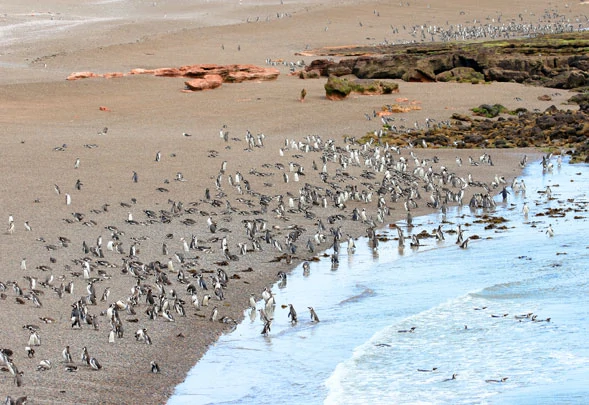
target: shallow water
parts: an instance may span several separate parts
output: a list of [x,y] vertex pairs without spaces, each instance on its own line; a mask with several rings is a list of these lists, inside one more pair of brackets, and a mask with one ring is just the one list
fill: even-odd
[[[400,253],[395,240],[381,244],[376,255],[369,249],[365,240],[358,240],[355,254],[349,256],[343,246],[338,269],[332,269],[330,261],[311,263],[311,274],[305,278],[300,267],[294,270],[285,288],[273,287],[277,303],[271,332],[268,337],[261,336],[262,323],[257,317],[251,320],[247,310],[246,320],[231,333],[221,337],[177,388],[168,404],[246,403],[317,404],[413,403],[418,404],[453,403],[579,403],[588,401],[589,349],[586,344],[586,331],[589,325],[589,278],[586,265],[589,253],[586,239],[589,165],[565,165],[545,175],[537,161],[526,168],[524,178],[527,185],[526,195],[513,194],[490,215],[509,219],[504,230],[484,230],[485,224],[473,223],[483,212],[466,208],[451,210],[443,226],[447,238],[442,242],[427,238],[417,250],[407,247]],[[439,214],[414,219],[413,232],[433,231],[442,219]],[[481,239],[471,240],[467,249],[460,249],[455,243],[456,235],[449,232],[461,223],[466,236],[478,235]],[[291,303],[298,310],[299,322],[291,326],[284,305]],[[548,208],[564,208],[564,217],[537,216]],[[320,323],[311,323],[307,306],[315,307]],[[514,318],[528,313],[537,314],[537,321]],[[530,205],[530,214],[526,219],[521,211],[524,200]],[[540,192],[551,186],[553,199],[549,200]],[[550,223],[556,233],[550,238],[545,232]],[[382,230],[392,238],[396,236],[396,230]],[[509,378],[503,383],[489,382],[503,377]],[[414,333],[399,333],[412,327],[416,327]]]

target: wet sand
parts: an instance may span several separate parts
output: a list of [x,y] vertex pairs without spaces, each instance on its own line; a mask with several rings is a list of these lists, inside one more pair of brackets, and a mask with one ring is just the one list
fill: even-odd
[[[519,19],[537,22],[551,3],[524,1],[515,6],[506,1],[495,2],[492,9],[469,8],[468,3],[394,5],[375,2],[283,2],[253,6],[253,2],[207,3],[196,7],[187,2],[156,2],[130,6],[125,2],[79,3],[55,1],[35,11],[36,3],[6,6],[2,27],[15,22],[51,27],[51,21],[102,18],[99,22],[74,24],[14,40],[4,42],[0,58],[0,145],[2,152],[1,203],[6,220],[12,215],[16,229],[0,233],[3,276],[0,346],[12,350],[11,361],[23,374],[20,388],[9,371],[0,374],[4,394],[14,397],[27,395],[30,403],[164,403],[211,343],[232,325],[208,321],[214,305],[220,315],[239,320],[252,292],[259,300],[262,289],[275,281],[277,272],[320,254],[331,242],[325,242],[312,254],[304,246],[316,234],[319,217],[328,226],[324,233],[329,241],[329,228],[341,226],[343,234],[364,235],[367,225],[350,220],[353,208],[365,209],[372,218],[377,216],[376,194],[370,203],[348,200],[345,209],[307,205],[303,211],[288,208],[289,195],[297,205],[300,188],[306,183],[331,191],[348,186],[375,193],[384,175],[362,165],[348,165],[345,170],[336,162],[327,162],[328,183],[321,181],[322,154],[333,154],[325,146],[328,139],[344,149],[344,136],[358,137],[380,128],[378,120],[367,121],[365,115],[400,97],[418,101],[423,109],[396,116],[409,127],[427,117],[441,121],[483,103],[541,109],[560,104],[570,96],[564,91],[546,103],[536,98],[553,90],[507,83],[482,85],[400,83],[400,92],[392,96],[357,96],[338,103],[324,99],[324,79],[304,81],[289,75],[289,66],[278,65],[282,75],[274,82],[225,84],[219,89],[197,93],[182,93],[184,79],[146,76],[64,81],[72,71],[114,72],[140,68],[173,67],[197,63],[250,63],[265,66],[265,59],[302,60],[295,52],[321,46],[411,40],[409,28],[393,36],[391,28],[421,24],[460,24],[488,18]],[[509,181],[520,173],[519,160],[533,150],[449,150],[415,148],[403,150],[392,159],[407,158],[409,174],[416,167],[410,153],[427,160],[424,167],[440,172],[443,165],[458,176],[490,184],[497,174]],[[127,303],[138,278],[124,271],[124,261],[147,265],[159,260],[164,268],[171,258],[175,271],[163,268],[171,283],[163,288],[170,301],[172,288],[185,303],[186,317],[173,312],[176,322],[148,319],[145,294],[138,295],[133,314],[120,309],[125,335],[109,344],[110,321],[104,312],[116,301]],[[284,253],[261,239],[262,251],[239,255],[238,242],[253,247],[245,232],[243,220],[264,219],[274,239],[283,243],[296,224],[301,230],[292,264],[271,261]],[[92,263],[97,302],[86,307],[99,321],[98,331],[90,325],[71,328],[72,303],[88,295],[80,261],[86,257]],[[212,296],[209,306],[196,311],[186,290],[188,283],[196,283],[191,272],[204,274],[210,290],[197,289],[201,301],[206,292]],[[209,278],[220,267],[231,276],[222,301],[216,300]],[[319,135],[318,151],[305,152],[285,145],[285,139],[306,143],[308,135]],[[391,213],[379,227],[406,217],[403,201],[386,201]],[[38,326],[41,342],[30,359],[25,351],[30,333],[23,325]],[[138,270],[143,293],[150,287],[158,295],[156,271]],[[104,259],[82,251],[82,241],[95,248],[99,235],[103,240]],[[61,351],[69,344],[77,372],[65,372]],[[106,249],[112,233],[108,226],[118,228],[122,254]],[[104,366],[94,371],[79,359],[83,347]],[[227,179],[239,171],[250,184],[250,191],[231,186]],[[494,165],[469,166],[468,155],[477,159],[486,152],[492,156]],[[38,278],[36,288],[42,307],[34,306],[26,276]],[[182,237],[189,241],[196,234],[200,245],[212,249],[183,251]],[[248,149],[244,137],[248,129],[255,137],[263,133],[263,145]],[[146,327],[153,345],[135,341],[134,332]],[[584,12],[577,4],[556,11],[572,18]],[[238,260],[226,260],[220,247],[223,236]],[[426,212],[429,193],[423,192],[413,215]],[[288,163],[303,165],[305,175],[295,182]],[[74,291],[60,298],[53,289],[74,281]],[[214,185],[223,161],[229,162],[219,190]],[[35,370],[42,359],[50,359],[52,368],[44,372]],[[260,211],[261,196],[273,197],[265,214]],[[219,228],[213,235],[206,226],[210,215]],[[467,187],[464,203],[482,188]],[[285,212],[277,216],[278,196],[283,195]],[[183,209],[171,215],[172,202],[183,202]],[[159,363],[161,374],[150,373],[150,361]],[[327,217],[340,214],[346,218],[329,225]],[[45,287],[38,284],[51,274],[55,281]],[[228,143],[218,137],[221,129],[230,133]],[[308,91],[305,103],[297,100],[303,87]],[[176,251],[189,258],[184,264],[177,262]],[[183,268],[187,283],[177,280],[179,268]],[[23,297],[16,297],[14,281],[22,288]],[[111,288],[108,299],[100,301],[104,288]],[[461,168],[454,162],[458,155],[465,161]],[[153,221],[145,213],[145,209],[157,213]],[[71,194],[72,205],[65,204],[65,193]],[[133,243],[137,249],[135,257],[128,257]],[[375,177],[361,177],[367,170],[375,173]],[[41,318],[50,317],[56,321],[47,325]],[[168,244],[168,254],[162,254],[162,243]],[[78,178],[83,184],[80,191],[74,187]],[[205,200],[206,187],[211,191],[211,200]],[[84,214],[79,222],[72,213]],[[175,181],[179,171],[185,181]],[[25,220],[33,229],[26,232]],[[26,257],[26,271],[20,268]]]

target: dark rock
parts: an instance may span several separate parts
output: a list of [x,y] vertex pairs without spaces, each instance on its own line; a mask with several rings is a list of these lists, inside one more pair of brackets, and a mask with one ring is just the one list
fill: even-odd
[[390,94],[394,92],[398,92],[398,85],[397,83],[378,80],[358,79],[354,77],[345,77],[329,76],[328,80],[324,87],[326,91],[326,97],[331,100],[341,100],[347,97],[350,93],[365,94],[369,95]]
[[388,46],[368,46],[327,48],[306,52],[306,56],[314,53],[333,56],[363,55],[345,59],[337,63],[326,59],[314,60],[305,70],[318,70],[322,76],[343,76],[351,73],[360,78],[377,79],[399,79],[422,82],[455,80],[476,82],[481,81],[493,81],[529,83],[555,88],[572,89],[589,85],[589,31],[562,34],[546,35],[530,38],[469,43],[447,43],[415,44]]

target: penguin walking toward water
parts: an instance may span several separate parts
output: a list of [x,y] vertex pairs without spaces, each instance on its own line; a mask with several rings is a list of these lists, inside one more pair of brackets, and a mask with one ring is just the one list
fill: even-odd
[[320,321],[313,307],[308,307],[309,311],[310,311],[311,321],[314,323],[320,322]]
[[292,304],[288,304],[289,306],[289,312],[288,316],[291,320],[292,325],[293,324],[296,324],[298,321],[297,314]]

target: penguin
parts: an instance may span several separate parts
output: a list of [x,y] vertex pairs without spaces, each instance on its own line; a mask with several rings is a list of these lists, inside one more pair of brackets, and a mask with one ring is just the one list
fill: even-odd
[[305,276],[305,277],[310,275],[310,265],[308,261],[305,261],[302,266],[303,270],[303,276]]
[[296,324],[298,321],[297,314],[292,304],[288,304],[289,306],[289,312],[288,316],[291,320],[292,325],[293,324]]
[[82,362],[87,364],[88,365],[89,365],[90,359],[89,353],[88,352],[87,347],[84,346],[80,357]]
[[150,364],[151,368],[151,372],[155,374],[159,374],[160,372],[160,368],[158,364],[154,361],[151,361]]
[[218,309],[216,305],[213,309],[209,319],[211,322],[215,322],[217,320],[218,314]]
[[100,364],[96,358],[92,357],[89,360],[89,364],[92,369],[94,370],[98,370],[102,369],[102,365]]
[[52,364],[50,360],[46,359],[42,359],[36,369],[38,371],[46,371],[52,368]]
[[36,330],[32,330],[29,338],[28,345],[31,346],[39,346],[41,345],[41,341],[40,336],[39,336],[37,331]]
[[272,319],[267,319],[264,324],[263,330],[262,330],[261,334],[267,337],[271,330],[271,327]]
[[308,307],[308,308],[310,312],[311,322],[316,323],[320,321],[313,307]]

